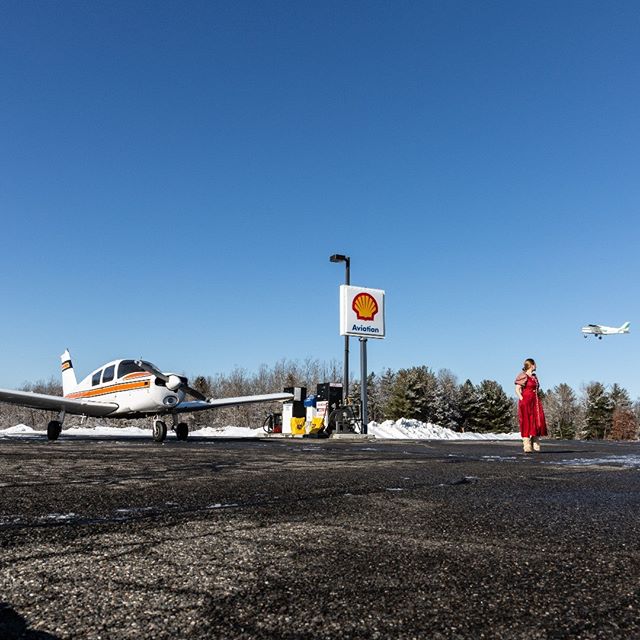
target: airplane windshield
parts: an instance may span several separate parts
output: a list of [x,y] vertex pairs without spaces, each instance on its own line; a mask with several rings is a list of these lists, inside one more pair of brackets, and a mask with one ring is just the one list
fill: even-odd
[[[121,378],[129,374],[139,372],[144,372],[144,370],[132,360],[124,360],[119,363],[118,369],[118,373],[117,377]],[[146,364],[150,364],[144,361],[142,361]]]

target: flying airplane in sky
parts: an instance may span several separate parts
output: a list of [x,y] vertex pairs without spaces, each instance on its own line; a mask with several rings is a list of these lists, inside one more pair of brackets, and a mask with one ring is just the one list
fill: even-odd
[[[163,442],[168,430],[162,416],[172,416],[172,427],[178,440],[186,440],[188,436],[188,424],[179,421],[180,414],[242,404],[292,400],[294,395],[287,393],[278,393],[217,399],[207,399],[202,393],[190,386],[186,377],[171,373],[164,373],[148,361],[123,359],[112,361],[98,368],[78,384],[69,353],[66,349],[61,358],[63,397],[22,391],[0,389],[0,401],[26,407],[59,412],[57,420],[49,421],[47,432],[48,440],[55,440],[59,437],[66,413],[86,417],[135,418],[153,416],[153,437],[156,442]],[[191,396],[194,400],[185,401],[186,395]]]
[[625,334],[630,332],[630,322],[626,322],[620,327],[611,327],[595,324],[590,324],[583,327],[582,332],[587,339],[588,335],[593,335],[601,340],[603,335]]

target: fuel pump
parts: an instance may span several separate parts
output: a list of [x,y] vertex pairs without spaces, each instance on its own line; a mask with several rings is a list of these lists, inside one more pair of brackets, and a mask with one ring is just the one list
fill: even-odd
[[306,411],[304,404],[307,389],[304,387],[286,387],[283,392],[290,393],[294,396],[292,401],[284,402],[282,410],[282,433],[289,435],[302,435],[305,433]]

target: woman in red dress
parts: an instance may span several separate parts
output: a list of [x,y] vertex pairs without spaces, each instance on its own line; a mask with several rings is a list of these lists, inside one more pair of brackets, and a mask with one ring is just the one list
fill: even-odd
[[539,383],[535,373],[536,367],[535,361],[529,357],[525,362],[521,373],[515,378],[515,391],[518,398],[518,414],[521,436],[523,440],[524,453],[529,453],[533,451],[540,452],[540,437],[547,436],[546,421],[542,404],[538,396]]

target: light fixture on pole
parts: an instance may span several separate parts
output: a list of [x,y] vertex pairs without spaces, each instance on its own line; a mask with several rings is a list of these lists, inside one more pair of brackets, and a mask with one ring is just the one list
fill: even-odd
[[[345,336],[343,375],[343,404],[346,405],[348,395],[349,379],[349,336]],[[330,258],[330,262],[335,263],[345,262],[345,284],[350,286],[350,257],[342,254],[333,254]]]

